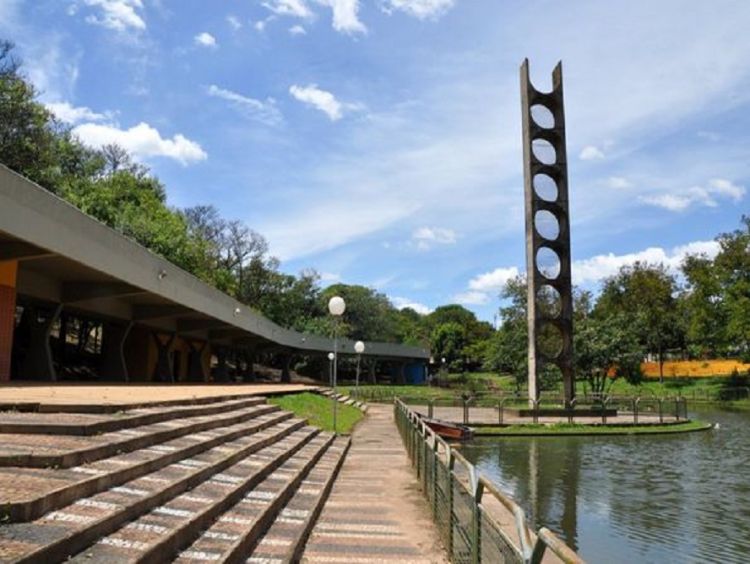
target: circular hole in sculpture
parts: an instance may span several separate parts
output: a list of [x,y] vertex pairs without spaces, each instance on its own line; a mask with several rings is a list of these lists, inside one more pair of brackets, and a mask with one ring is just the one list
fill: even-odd
[[542,362],[538,370],[538,378],[539,388],[542,390],[554,390],[559,388],[563,380],[562,372],[558,366],[552,362]]
[[548,247],[542,247],[538,249],[536,256],[536,262],[537,270],[546,278],[551,280],[555,279],[559,276],[561,267],[560,259],[556,252]]
[[533,179],[533,185],[536,195],[543,200],[551,202],[557,200],[558,192],[557,184],[553,178],[546,174],[541,173],[535,175]]
[[536,212],[534,219],[534,225],[537,232],[540,236],[548,240],[554,240],[558,238],[560,231],[559,221],[554,214],[547,210],[541,210]]
[[538,126],[549,130],[555,126],[555,121],[553,113],[545,106],[541,104],[534,104],[530,110],[532,119]]
[[559,356],[563,349],[563,338],[560,329],[551,323],[544,323],[541,326],[537,335],[537,350],[544,356],[549,359],[554,359]]
[[542,163],[548,165],[553,165],[556,161],[556,153],[555,149],[551,143],[545,139],[534,139],[532,142],[532,151],[537,160]]
[[550,318],[555,318],[560,315],[562,307],[562,302],[560,294],[553,286],[545,284],[540,287],[537,291],[536,298],[536,306],[539,312],[544,316]]

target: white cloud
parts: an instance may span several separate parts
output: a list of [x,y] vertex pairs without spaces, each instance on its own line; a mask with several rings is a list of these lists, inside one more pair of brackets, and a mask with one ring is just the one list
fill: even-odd
[[490,300],[497,297],[504,287],[507,282],[519,275],[519,271],[517,267],[500,267],[488,272],[479,275],[471,279],[468,284],[468,290],[455,295],[453,300],[462,305],[484,305],[490,302]]
[[242,23],[236,16],[232,15],[228,15],[226,18],[227,23],[232,27],[232,29],[236,31],[242,28]]
[[359,0],[315,0],[317,3],[331,8],[333,13],[333,28],[337,31],[351,35],[359,33],[363,34],[367,33],[367,28],[358,18],[359,4]]
[[214,36],[207,32],[203,32],[193,37],[196,44],[203,47],[214,48],[218,47],[217,41]]
[[305,19],[312,18],[313,14],[305,0],[271,0],[263,3],[263,6],[275,14],[282,16],[290,16]]
[[406,13],[419,19],[436,19],[452,8],[455,4],[455,0],[385,0],[382,7],[385,12],[390,14],[394,10],[398,10]]
[[451,229],[436,227],[428,227],[424,226],[415,230],[412,235],[412,243],[420,250],[427,250],[436,244],[447,245],[455,244],[456,240],[456,233]]
[[427,315],[431,313],[433,309],[426,305],[403,297],[391,297],[390,300],[395,307],[400,310],[407,308],[413,309],[413,310],[422,315]]
[[146,24],[139,11],[143,9],[143,5],[142,0],[83,0],[84,4],[90,7],[99,9],[99,15],[91,15],[87,17],[85,21],[90,24],[96,25],[115,30],[119,32],[125,31],[142,30],[146,29]]
[[325,272],[321,272],[319,275],[320,280],[322,283],[331,284],[336,283],[341,281],[341,275],[336,273]]
[[304,87],[296,85],[292,85],[289,90],[291,96],[300,101],[326,114],[331,121],[336,121],[342,118],[345,112],[362,109],[362,105],[358,104],[340,102],[332,93],[321,89],[315,84],[311,84]]
[[109,144],[116,144],[121,146],[137,157],[145,158],[152,157],[164,157],[173,159],[185,165],[207,159],[207,155],[198,143],[190,140],[180,134],[174,135],[171,139],[162,137],[158,130],[142,122],[134,127],[124,130],[112,125],[90,123],[79,125],[73,129],[73,133],[77,136],[86,144],[97,148]]
[[604,153],[598,148],[592,145],[588,145],[583,148],[578,157],[582,160],[599,160],[605,157]]
[[597,282],[605,278],[616,274],[622,266],[629,265],[639,262],[654,264],[662,263],[672,271],[676,271],[686,256],[696,254],[704,254],[712,258],[719,252],[720,246],[716,241],[696,241],[672,249],[668,251],[661,247],[651,247],[641,251],[620,255],[616,255],[612,253],[600,255],[585,259],[572,262],[572,275],[574,284],[583,284]]
[[625,178],[621,177],[613,176],[608,178],[606,183],[609,188],[616,189],[624,189],[632,187],[632,183]]
[[696,186],[683,190],[661,194],[641,196],[640,200],[644,203],[676,212],[684,211],[694,205],[709,207],[718,207],[717,198],[726,198],[736,202],[741,201],[746,193],[745,187],[739,186],[728,180],[719,178],[710,179],[706,187]]
[[61,120],[70,124],[74,124],[86,121],[89,122],[102,121],[111,118],[111,113],[97,113],[87,107],[75,107],[67,102],[52,102],[44,105]]
[[306,32],[305,28],[300,25],[295,25],[289,28],[289,33],[292,35],[306,35],[307,32]]
[[258,100],[211,84],[207,89],[208,95],[228,101],[252,119],[259,121],[268,125],[277,125],[283,121],[283,116],[276,106],[276,101],[272,98],[268,98],[264,101]]
[[490,302],[490,297],[486,292],[472,291],[466,291],[468,292],[459,293],[453,296],[453,302],[463,305],[485,305]]
[[497,268],[492,271],[478,275],[469,281],[469,289],[480,292],[484,292],[499,293],[508,281],[518,276],[520,273],[516,266],[504,268],[502,267]]

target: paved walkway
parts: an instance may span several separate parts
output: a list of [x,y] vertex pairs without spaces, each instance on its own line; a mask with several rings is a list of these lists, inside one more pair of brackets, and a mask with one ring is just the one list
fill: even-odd
[[421,564],[448,563],[447,558],[431,518],[428,505],[421,492],[417,478],[411,467],[393,418],[392,405],[369,405],[367,416],[354,431],[351,447],[331,494],[307,544],[302,562],[317,562],[351,564],[385,562],[417,563]]

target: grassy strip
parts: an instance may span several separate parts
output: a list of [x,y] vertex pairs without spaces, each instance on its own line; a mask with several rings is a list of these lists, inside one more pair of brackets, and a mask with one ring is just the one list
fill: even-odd
[[573,424],[554,424],[550,425],[536,424],[525,424],[500,427],[490,426],[475,429],[475,436],[554,436],[567,435],[571,436],[580,435],[629,435],[677,433],[706,430],[712,428],[712,424],[699,421],[689,421],[689,422],[667,425],[595,425]]
[[[278,406],[282,409],[293,413],[298,417],[307,419],[309,424],[327,431],[333,431],[333,400],[314,393],[298,393],[268,398],[268,403]],[[337,431],[341,434],[350,434],[353,428],[363,417],[363,413],[357,408],[339,402],[337,406]]]

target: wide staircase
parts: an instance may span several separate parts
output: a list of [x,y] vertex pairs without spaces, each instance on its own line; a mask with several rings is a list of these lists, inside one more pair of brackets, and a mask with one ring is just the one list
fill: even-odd
[[169,402],[158,406],[135,407],[115,413],[0,411],[0,562],[170,562],[298,562],[306,541],[321,510],[349,446],[349,438],[337,437],[307,425],[305,421],[266,403],[264,398],[247,396],[198,401]]

